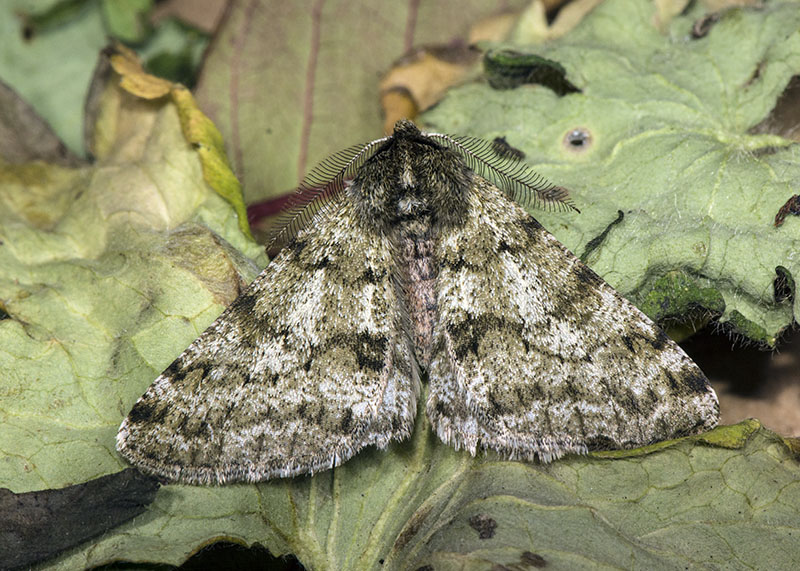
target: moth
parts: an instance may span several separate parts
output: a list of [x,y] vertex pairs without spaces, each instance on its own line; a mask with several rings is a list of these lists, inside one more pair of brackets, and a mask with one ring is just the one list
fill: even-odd
[[567,454],[610,448],[629,448],[713,428],[718,420],[718,399],[701,371],[661,329],[566,249],[514,200],[571,206],[565,189],[547,185],[515,157],[496,157],[490,142],[422,131],[405,119],[396,124],[393,135],[337,153],[307,177],[293,220],[278,237],[287,244],[241,296],[153,382],[122,424],[117,437],[118,452],[140,470],[171,481],[199,484],[256,481],[315,473],[341,464],[366,446],[384,447],[411,435],[422,381],[428,382],[425,412],[441,441],[474,454],[488,448],[507,458],[548,462]]

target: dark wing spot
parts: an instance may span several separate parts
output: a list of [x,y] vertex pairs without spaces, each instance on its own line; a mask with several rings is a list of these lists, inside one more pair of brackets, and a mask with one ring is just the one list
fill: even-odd
[[307,241],[300,239],[296,239],[286,246],[290,248],[295,256],[299,256],[303,251],[307,245]]
[[634,352],[634,347],[633,342],[630,336],[626,335],[621,335],[621,339],[630,352]]
[[621,406],[624,410],[633,411],[639,410],[639,404],[636,396],[631,389],[626,390],[622,390],[613,396],[617,405]]
[[325,256],[321,258],[315,261],[315,262],[311,267],[316,270],[317,269],[321,269],[325,268],[329,265],[330,261],[330,259],[326,256]]
[[247,315],[253,313],[255,307],[256,301],[256,296],[249,294],[242,294],[231,304],[231,308],[235,308],[237,312],[241,312]]
[[583,263],[576,263],[573,269],[574,274],[580,283],[584,284],[590,287],[598,287],[605,284],[604,280],[597,275],[593,270]]
[[649,340],[653,348],[657,350],[660,350],[664,348],[664,346],[668,344],[670,340],[669,336],[661,329],[659,329],[656,338]]
[[360,369],[378,372],[382,371],[385,365],[384,361],[388,339],[383,336],[374,336],[367,333],[358,333],[353,340],[351,337],[350,348],[354,351]]
[[349,433],[352,427],[353,414],[351,409],[346,409],[343,414],[340,423],[340,431],[343,433]]
[[[175,431],[187,436],[191,436],[193,440],[211,441],[212,434],[210,430],[209,425],[205,420],[191,416],[183,415],[179,423],[175,425]],[[199,446],[194,447],[198,449],[203,448]]]
[[260,380],[263,387],[274,387],[280,378],[277,373],[273,373],[266,377],[259,378],[251,376],[251,369],[244,367],[240,367],[236,369],[238,373],[237,377],[241,380],[241,386],[245,386],[254,381],[255,380]]
[[385,270],[377,272],[371,267],[366,267],[364,272],[361,277],[362,280],[368,283],[376,284],[379,283],[385,279],[387,271]]
[[527,216],[521,223],[521,227],[525,230],[529,237],[535,237],[539,235],[543,229],[542,225],[535,219],[531,216]]
[[707,392],[709,388],[708,380],[702,372],[699,369],[693,368],[683,374],[679,379],[694,392],[701,393]]
[[[514,333],[516,338],[521,338],[522,324],[507,320],[502,317],[495,315],[484,314],[474,318],[465,320],[454,326],[448,327],[448,331],[453,339],[455,356],[459,361],[469,354],[477,355],[481,342],[488,333],[495,331],[510,331]],[[531,349],[526,344],[526,350]]]
[[679,388],[679,384],[670,370],[667,369],[664,371],[671,389],[673,391],[677,390]]
[[617,447],[616,443],[610,438],[606,436],[602,435],[599,435],[588,438],[586,442],[587,449],[591,451],[612,449]]
[[197,364],[191,364],[194,366],[188,366],[183,357],[183,354],[176,359],[162,372],[161,376],[169,379],[173,383],[182,381],[190,372],[197,368]]
[[310,367],[316,357],[320,354],[341,347],[346,347],[353,354],[360,369],[368,371],[379,372],[383,370],[385,365],[384,361],[389,341],[388,337],[375,335],[365,332],[347,333],[330,336],[323,344],[313,348],[309,361],[305,366]]
[[148,399],[142,399],[134,405],[129,414],[128,418],[131,423],[138,423],[147,422],[158,423],[162,422],[166,415],[167,411],[166,407],[158,407],[156,403]]

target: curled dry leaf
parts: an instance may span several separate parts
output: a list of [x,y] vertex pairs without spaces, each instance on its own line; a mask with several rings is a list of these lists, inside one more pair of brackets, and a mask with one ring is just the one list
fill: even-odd
[[548,2],[535,2],[522,12],[508,11],[479,20],[470,28],[465,42],[443,46],[425,46],[414,49],[396,62],[380,83],[381,103],[384,113],[384,130],[390,133],[396,121],[403,118],[414,118],[416,114],[429,108],[439,101],[450,88],[474,77],[479,71],[482,50],[478,46],[482,43],[492,43],[509,39],[520,42],[539,42],[560,37],[573,29],[601,0],[578,0],[565,5],[550,24],[547,17],[565,2],[558,0]]

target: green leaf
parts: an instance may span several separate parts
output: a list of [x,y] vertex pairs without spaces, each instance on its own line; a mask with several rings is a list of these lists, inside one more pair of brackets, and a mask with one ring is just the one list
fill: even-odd
[[0,322],[0,393],[0,483],[16,492],[64,486],[119,470],[123,465],[114,450],[114,437],[121,418],[156,375],[231,302],[248,281],[257,274],[257,267],[241,253],[266,262],[261,248],[241,234],[235,211],[204,181],[202,159],[184,138],[177,106],[164,97],[160,102],[144,102],[109,84],[102,104],[102,130],[114,137],[106,142],[92,167],[71,168],[35,162],[14,165],[0,162],[0,296],[6,316]]
[[11,86],[48,122],[70,150],[79,155],[83,153],[82,136],[83,123],[82,112],[88,86],[99,52],[108,41],[97,2],[40,0],[33,2],[0,2],[0,67],[0,78]]
[[[722,315],[721,320],[737,333],[772,348],[781,332],[800,316],[800,296],[775,299],[773,281],[800,275],[800,263],[794,253],[800,248],[800,221],[790,217],[780,229],[772,225],[777,211],[795,192],[800,173],[795,142],[763,132],[759,124],[766,119],[792,77],[800,73],[800,10],[797,2],[770,2],[762,8],[727,9],[704,38],[691,39],[692,22],[704,15],[701,3],[673,21],[664,35],[654,26],[654,8],[647,2],[608,1],[600,5],[571,34],[545,45],[508,45],[515,54],[528,53],[557,62],[566,69],[568,80],[582,91],[561,96],[545,86],[525,85],[513,90],[497,90],[485,83],[473,83],[451,91],[448,97],[423,118],[432,130],[469,134],[488,139],[504,135],[510,144],[526,152],[529,162],[552,182],[570,189],[581,214],[533,214],[573,251],[582,252],[590,242],[594,246],[586,261],[613,286],[658,319],[662,307],[694,305]],[[602,236],[621,210],[625,217]],[[667,290],[668,275],[683,276]],[[591,242],[602,235],[600,245]]]
[[83,112],[89,84],[97,62],[98,53],[107,45],[109,36],[134,41],[148,40],[140,49],[151,57],[157,53],[182,57],[180,78],[192,82],[192,77],[186,78],[186,71],[196,66],[205,41],[197,32],[169,21],[160,23],[154,31],[145,23],[152,0],[30,0],[0,3],[0,78],[15,89],[45,120],[74,154],[84,155],[84,135]]
[[435,569],[488,569],[497,564],[511,566],[541,560],[553,568],[632,567],[654,569],[700,566],[794,568],[800,561],[800,548],[792,539],[800,519],[800,469],[794,456],[778,437],[750,421],[698,437],[656,444],[649,449],[568,458],[546,466],[500,461],[494,455],[475,459],[439,443],[422,414],[412,440],[383,452],[370,449],[339,468],[314,477],[216,488],[168,486],[161,489],[149,513],[97,542],[54,563],[52,569],[84,568],[121,558],[142,563],[181,563],[188,553],[216,538],[266,545],[274,555],[293,553],[310,569],[418,569],[430,564]]
[[122,41],[129,42],[142,42],[151,31],[147,19],[148,13],[152,8],[153,0],[101,0],[100,5],[106,27],[110,35]]
[[160,22],[152,37],[148,39],[147,45],[137,48],[137,53],[145,62],[144,66],[147,71],[159,77],[167,78],[174,82],[178,82],[191,89],[195,86],[197,74],[203,58],[203,53],[207,46],[209,39],[205,33],[191,28],[176,19],[165,19]]

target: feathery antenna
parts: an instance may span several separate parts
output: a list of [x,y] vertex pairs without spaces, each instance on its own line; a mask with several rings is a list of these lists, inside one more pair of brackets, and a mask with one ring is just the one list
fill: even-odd
[[330,156],[315,167],[307,174],[290,199],[285,213],[280,216],[268,241],[267,249],[281,248],[295,237],[299,231],[317,217],[326,213],[335,201],[335,197],[345,188],[346,181],[352,178],[358,170],[372,155],[378,146],[391,137],[386,137],[372,141],[352,146]]
[[486,175],[500,186],[512,199],[523,204],[530,204],[538,208],[542,206],[571,209],[579,212],[570,199],[568,190],[562,187],[553,185],[540,175],[536,173],[525,163],[513,156],[503,156],[498,154],[491,142],[477,138],[465,136],[453,136],[435,133],[427,133],[426,136],[436,139],[446,146],[458,152],[472,170],[482,175]]

